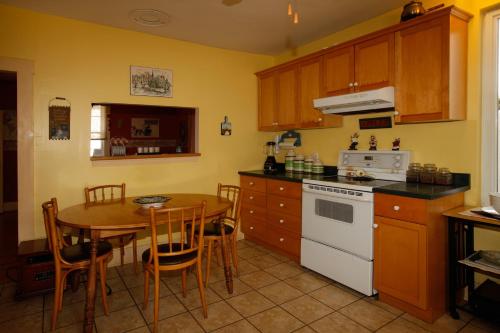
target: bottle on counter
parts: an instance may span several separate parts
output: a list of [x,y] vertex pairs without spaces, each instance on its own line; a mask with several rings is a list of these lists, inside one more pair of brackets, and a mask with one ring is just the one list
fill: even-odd
[[285,171],[288,172],[293,172],[294,168],[294,164],[295,154],[294,150],[289,150],[286,156],[285,157]]
[[297,155],[294,160],[293,163],[293,172],[299,173],[303,173],[304,171],[304,156],[302,155]]

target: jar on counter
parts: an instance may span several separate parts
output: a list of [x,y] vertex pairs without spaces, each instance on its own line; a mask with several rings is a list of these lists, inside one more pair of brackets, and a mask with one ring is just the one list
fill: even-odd
[[435,164],[424,164],[424,167],[420,177],[420,182],[423,183],[430,184],[434,184],[437,171]]
[[421,182],[420,181],[420,176],[422,171],[422,167],[420,163],[410,163],[408,169],[406,173],[406,182],[415,183]]
[[297,155],[294,160],[293,163],[293,172],[299,173],[303,173],[304,171],[304,156],[302,155]]
[[435,179],[435,183],[441,185],[452,185],[453,183],[453,178],[452,174],[449,170],[448,168],[439,168],[439,169],[436,174]]
[[321,161],[318,160],[314,162],[312,168],[312,173],[315,174],[323,174],[324,172],[324,167]]
[[311,158],[306,158],[304,162],[304,173],[312,173],[313,166],[314,160]]
[[289,150],[286,156],[285,157],[285,171],[288,172],[293,172],[293,168],[295,156],[295,152],[293,150]]

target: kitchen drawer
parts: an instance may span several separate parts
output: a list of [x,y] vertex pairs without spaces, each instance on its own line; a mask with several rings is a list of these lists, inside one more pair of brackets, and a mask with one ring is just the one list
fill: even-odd
[[265,222],[254,219],[244,219],[242,216],[241,230],[245,235],[246,236],[252,237],[259,238],[263,239],[266,233],[266,226]]
[[276,212],[282,213],[299,217],[301,217],[301,200],[288,198],[274,195],[267,195],[267,208]]
[[268,224],[273,226],[283,228],[295,233],[301,234],[301,216],[295,216],[276,212],[272,211],[268,211],[267,220]]
[[258,219],[264,221],[266,221],[266,209],[265,207],[253,206],[254,205],[243,204],[241,208],[241,217],[246,220],[249,219]]
[[253,205],[261,207],[266,207],[267,203],[266,195],[265,193],[248,190],[244,190],[243,192],[242,199],[242,203],[245,204]]
[[240,185],[242,188],[254,191],[262,192],[266,192],[266,179],[264,178],[245,176],[240,176]]
[[266,236],[265,236],[267,243],[283,250],[295,256],[300,256],[300,248],[301,238],[299,234],[295,233],[279,228],[273,227],[267,224],[266,232]]
[[273,194],[287,197],[291,198],[300,199],[302,192],[302,183],[296,183],[287,181],[269,180],[267,182],[267,191],[269,194]]
[[400,220],[416,222],[420,224],[427,224],[428,215],[427,214],[427,200],[400,196],[377,193],[375,195],[375,215],[392,218]]

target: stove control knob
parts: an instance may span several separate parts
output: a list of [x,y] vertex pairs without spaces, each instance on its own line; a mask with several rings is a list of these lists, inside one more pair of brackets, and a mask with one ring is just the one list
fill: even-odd
[[395,205],[393,208],[394,211],[399,211],[400,210],[400,206]]

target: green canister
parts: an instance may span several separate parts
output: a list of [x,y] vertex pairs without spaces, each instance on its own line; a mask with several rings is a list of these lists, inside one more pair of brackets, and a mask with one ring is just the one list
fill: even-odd
[[302,155],[297,155],[294,160],[293,165],[293,172],[302,173],[304,172],[304,156]]
[[312,158],[306,158],[304,162],[304,173],[312,173],[313,162],[314,162]]
[[321,161],[318,160],[314,162],[312,168],[312,173],[315,174],[323,174],[324,172],[324,167]]
[[294,168],[294,165],[295,153],[293,150],[289,150],[286,156],[285,157],[285,171],[288,172],[293,172]]

